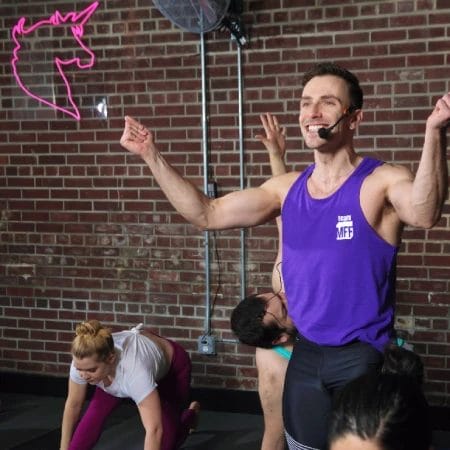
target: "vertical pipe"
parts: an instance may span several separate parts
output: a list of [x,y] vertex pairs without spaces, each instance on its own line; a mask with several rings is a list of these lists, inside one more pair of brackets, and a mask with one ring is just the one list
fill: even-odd
[[[239,120],[239,144],[240,166],[240,189],[245,189],[244,153],[243,136],[243,92],[242,69],[242,63],[241,59],[242,53],[241,47],[237,41],[237,60],[238,82],[238,104],[239,110],[238,114]],[[245,249],[245,240],[246,230],[241,227],[240,234],[240,259],[241,257],[240,266],[241,292],[241,299],[245,297],[246,293],[246,272],[245,268],[246,264]]]
[[[209,161],[208,158],[208,138],[207,107],[206,109],[207,99],[206,72],[206,55],[204,33],[200,33],[201,39],[201,69],[202,113],[202,137],[204,180],[204,192],[207,196],[208,190]],[[211,331],[210,316],[210,263],[210,238],[209,231],[204,231],[204,254],[205,276],[205,314],[204,331],[207,336]]]

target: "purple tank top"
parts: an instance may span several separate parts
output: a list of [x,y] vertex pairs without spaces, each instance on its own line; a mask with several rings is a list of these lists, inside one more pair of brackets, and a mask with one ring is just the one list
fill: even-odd
[[365,157],[353,173],[336,192],[324,199],[313,199],[308,192],[306,183],[315,166],[309,166],[298,178],[289,190],[282,209],[283,257],[282,269],[289,312],[300,334],[309,340],[321,345],[338,346],[357,340],[369,343],[381,351],[391,337],[394,312],[396,258],[398,249],[382,239],[367,222],[360,205],[360,189],[365,178],[384,162]]

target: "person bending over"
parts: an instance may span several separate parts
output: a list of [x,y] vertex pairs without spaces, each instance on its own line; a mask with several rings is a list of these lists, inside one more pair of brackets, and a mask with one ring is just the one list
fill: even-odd
[[[262,343],[256,343],[255,360],[258,373],[258,389],[264,420],[264,432],[260,450],[284,450],[286,446],[282,414],[282,398],[284,382],[287,368],[292,352],[293,344],[296,331],[294,326],[286,311],[286,301],[281,271],[282,257],[281,235],[282,231],[281,217],[277,216],[276,221],[278,232],[278,244],[277,253],[272,272],[272,292],[253,296],[255,300],[264,302],[266,312],[261,322],[262,326],[267,319],[276,321],[275,327],[280,327],[280,333],[276,335],[273,324],[271,332],[273,344],[270,349]],[[285,128],[280,126],[275,115],[263,114],[259,116],[266,133],[255,136],[265,147],[269,155],[269,160],[272,176],[276,177],[287,173],[285,162],[286,145],[285,140],[286,132]]]
[[432,434],[430,422],[428,405],[422,390],[423,366],[419,356],[410,351],[397,347],[388,347],[385,353],[385,361],[381,370],[369,372],[348,383],[337,396],[332,410],[330,428],[330,450],[431,450]]
[[285,444],[284,429],[282,415],[282,396],[285,376],[289,360],[291,356],[294,340],[297,333],[292,321],[287,314],[286,305],[286,300],[282,292],[278,293],[268,292],[270,293],[255,294],[244,298],[232,311],[230,322],[232,331],[241,342],[256,347],[255,356],[256,365],[258,372],[258,391],[264,419],[264,432],[260,450],[285,450]]
[[[332,395],[335,391],[379,363],[383,349],[392,338],[394,320],[396,260],[404,225],[430,229],[440,218],[447,193],[446,129],[450,120],[450,92],[441,97],[426,120],[424,142],[420,160],[414,176],[408,168],[361,155],[354,149],[354,135],[363,118],[363,94],[356,75],[333,63],[324,63],[315,66],[304,75],[300,102],[299,125],[306,146],[312,150],[314,163],[301,172],[291,172],[271,178],[258,187],[245,189],[212,199],[168,164],[155,144],[153,133],[131,117],[126,117],[124,130],[120,142],[123,147],[142,158],[172,205],[188,221],[204,231],[256,226],[282,215],[282,271],[289,314],[299,332],[287,370],[283,396],[283,415],[286,439],[290,448],[325,449]],[[273,124],[273,137],[281,132],[279,125]]]
[[[112,333],[95,319],[78,324],[76,328],[76,336],[71,344],[72,360],[69,379],[68,394],[65,404],[62,422],[61,450],[87,450],[93,448],[100,436],[105,421],[109,415],[120,403],[122,398],[130,398],[136,403],[145,431],[144,450],[173,450],[178,448],[195,426],[200,406],[198,402],[192,402],[188,409],[184,409],[189,399],[190,387],[191,362],[187,353],[179,344],[142,329],[142,324],[132,329],[116,333]],[[85,413],[77,425],[86,395],[88,383],[96,386],[93,396]]]
[[[236,306],[231,318],[231,327],[235,334],[244,344],[256,346],[255,358],[258,375],[258,391],[264,419],[264,432],[261,445],[261,450],[285,450],[286,444],[282,415],[282,395],[286,371],[291,354],[296,331],[292,322],[287,313],[281,270],[282,249],[281,244],[281,219],[278,215],[276,221],[279,238],[278,249],[272,272],[272,292],[252,295],[244,299]],[[285,129],[279,126],[277,118],[269,113],[260,116],[266,135],[256,135],[257,139],[261,141],[268,151],[272,176],[284,175],[287,171],[284,160],[285,152]]]
[[[242,343],[256,347],[255,354],[255,360],[258,373],[258,391],[264,419],[264,432],[260,450],[284,450],[286,446],[282,414],[282,396],[285,377],[292,350],[295,337],[297,333],[292,321],[287,314],[286,300],[280,267],[282,262],[281,231],[281,217],[277,216],[276,221],[279,236],[277,253],[272,272],[272,292],[251,295],[242,300],[233,310],[231,318],[231,327],[234,333]],[[287,171],[284,160],[285,152],[285,129],[279,126],[277,118],[269,113],[260,116],[266,135],[256,135],[257,139],[261,141],[268,151],[272,176],[284,175]]]

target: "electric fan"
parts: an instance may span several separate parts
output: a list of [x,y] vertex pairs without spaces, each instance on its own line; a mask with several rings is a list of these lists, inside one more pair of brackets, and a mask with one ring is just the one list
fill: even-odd
[[154,4],[164,16],[180,28],[186,31],[197,33],[203,33],[211,31],[218,27],[227,13],[231,0],[153,0]]

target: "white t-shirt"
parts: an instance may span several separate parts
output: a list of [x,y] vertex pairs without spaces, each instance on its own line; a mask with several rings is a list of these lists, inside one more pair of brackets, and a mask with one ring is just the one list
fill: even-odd
[[[141,324],[131,330],[127,330],[112,334],[118,360],[114,379],[110,386],[105,387],[103,382],[98,383],[97,386],[113,396],[123,398],[130,398],[137,404],[139,403],[157,387],[157,382],[167,374],[170,364],[166,359],[162,350],[151,340],[139,332],[143,325]],[[70,371],[70,379],[78,384],[85,384],[87,383],[79,374],[72,360]]]

